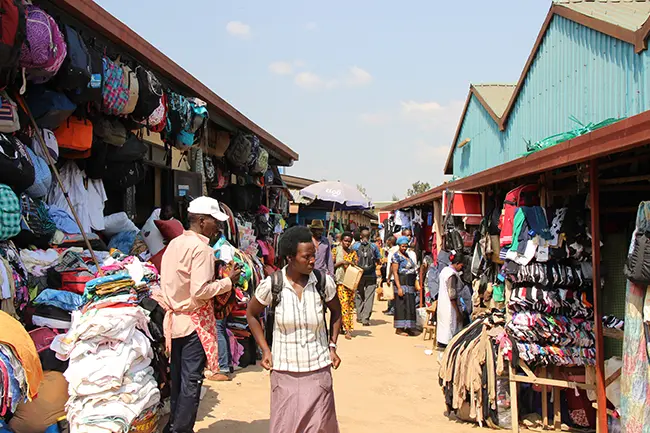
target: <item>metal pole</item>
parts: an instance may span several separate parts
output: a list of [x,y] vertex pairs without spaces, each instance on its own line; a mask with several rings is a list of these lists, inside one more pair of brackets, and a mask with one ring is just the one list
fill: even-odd
[[604,350],[602,316],[599,299],[601,278],[600,267],[600,223],[599,219],[600,210],[599,203],[598,164],[596,159],[592,159],[589,163],[590,197],[591,221],[592,253],[594,311],[596,354],[596,367],[597,420],[599,433],[608,433],[607,414],[607,401],[605,385]]
[[29,108],[20,94],[16,94],[17,100],[25,111],[29,118],[32,125],[35,130],[38,141],[49,165],[53,172],[67,202],[75,221],[79,228],[92,259],[97,267],[99,275],[103,275],[101,267],[83,227],[60,177],[59,172],[50,154],[43,137],[41,129],[38,126]]

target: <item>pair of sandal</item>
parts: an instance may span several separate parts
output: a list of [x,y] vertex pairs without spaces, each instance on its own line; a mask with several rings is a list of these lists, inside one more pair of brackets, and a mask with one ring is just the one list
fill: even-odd
[[603,319],[603,325],[607,328],[622,330],[624,329],[624,320],[618,318],[614,316],[603,316],[602,321]]

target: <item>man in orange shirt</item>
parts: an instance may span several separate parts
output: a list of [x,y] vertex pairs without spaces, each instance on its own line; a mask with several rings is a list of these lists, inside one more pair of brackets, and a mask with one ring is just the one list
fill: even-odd
[[188,209],[190,225],[190,229],[170,242],[162,259],[161,286],[163,306],[166,310],[165,323],[165,333],[168,349],[171,353],[171,410],[170,419],[165,431],[171,433],[192,433],[197,415],[204,370],[206,366],[214,368],[214,361],[218,362],[216,327],[213,300],[215,296],[228,292],[239,279],[241,270],[236,267],[227,279],[215,280],[215,255],[208,242],[218,233],[220,223],[227,220],[228,216],[220,210],[218,201],[208,197],[199,197],[191,202]]

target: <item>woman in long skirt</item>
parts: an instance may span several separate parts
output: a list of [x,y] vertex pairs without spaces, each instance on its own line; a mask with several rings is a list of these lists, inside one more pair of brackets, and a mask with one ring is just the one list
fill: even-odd
[[394,325],[397,335],[406,336],[414,335],[416,326],[416,291],[415,287],[416,283],[418,270],[416,257],[414,252],[408,250],[409,239],[405,236],[401,236],[396,242],[399,247],[399,251],[393,255],[391,266],[394,279],[395,305]]
[[[302,227],[294,227],[287,230],[280,239],[279,246],[280,255],[287,259],[287,266],[262,282],[258,287],[248,306],[247,317],[250,328],[262,352],[262,367],[271,371],[271,400],[270,433],[339,433],[334,397],[331,368],[337,369],[341,361],[336,351],[341,322],[341,309],[334,280],[329,276],[314,270],[316,250],[309,229]],[[272,348],[267,341],[259,317],[267,305],[267,324],[271,313],[273,318]],[[328,308],[330,312],[330,327],[328,333],[325,313]]]
[[335,280],[337,284],[337,289],[342,311],[342,323],[346,339],[351,339],[354,328],[355,300],[355,292],[343,285],[346,270],[350,264],[356,265],[358,261],[357,252],[351,248],[352,238],[352,234],[348,232],[342,233],[341,241],[337,249],[335,257]]

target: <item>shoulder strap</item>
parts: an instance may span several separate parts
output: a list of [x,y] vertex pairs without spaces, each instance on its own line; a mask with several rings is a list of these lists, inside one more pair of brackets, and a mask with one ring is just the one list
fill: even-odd
[[328,342],[330,337],[330,330],[327,321],[326,313],[328,308],[327,305],[325,290],[326,280],[326,274],[318,270],[314,269],[313,272],[317,280],[316,285],[316,289],[320,296],[323,303],[323,319],[325,326]]
[[281,299],[281,294],[283,286],[283,280],[282,271],[281,270],[274,272],[271,276],[271,282],[272,300],[271,307],[274,308],[280,303]]

